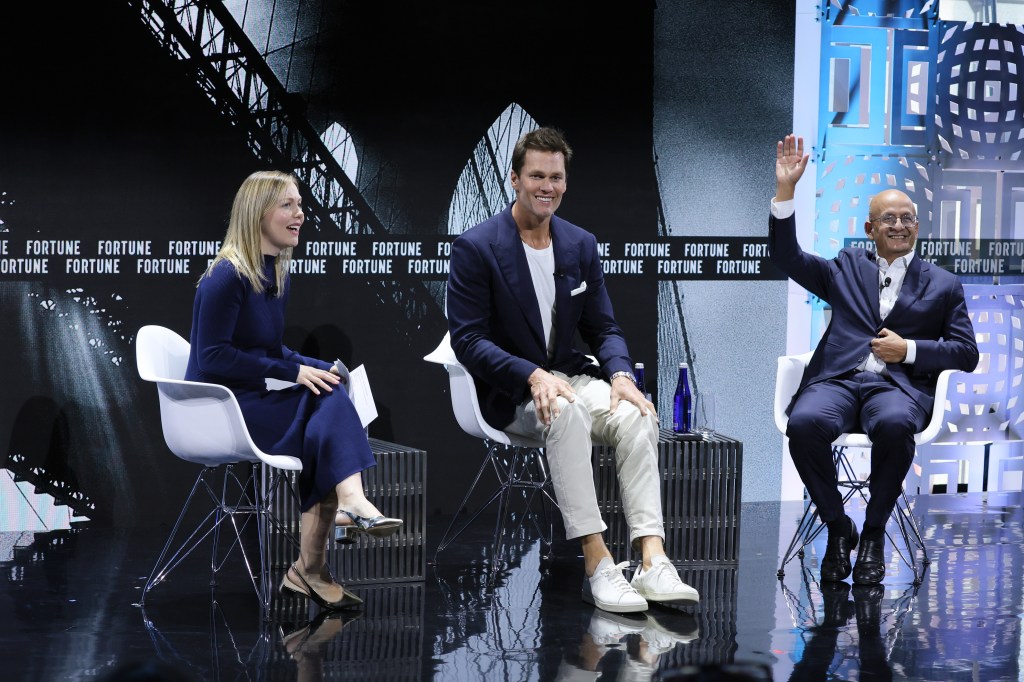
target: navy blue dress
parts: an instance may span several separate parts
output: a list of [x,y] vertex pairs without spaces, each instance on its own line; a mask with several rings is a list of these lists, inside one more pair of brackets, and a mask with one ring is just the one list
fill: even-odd
[[[305,357],[283,345],[284,313],[288,296],[288,284],[280,297],[256,293],[229,261],[221,261],[199,284],[195,297],[186,380],[222,384],[235,393],[251,437],[259,448],[268,453],[294,456],[301,459],[304,466],[299,478],[300,509],[306,511],[332,491],[341,480],[376,463],[355,409],[342,385],[318,396],[305,386],[297,385],[281,390],[266,390],[265,377],[295,382],[301,363],[329,371],[332,365],[321,360]],[[263,280],[272,284],[275,280],[273,256],[264,256]]]

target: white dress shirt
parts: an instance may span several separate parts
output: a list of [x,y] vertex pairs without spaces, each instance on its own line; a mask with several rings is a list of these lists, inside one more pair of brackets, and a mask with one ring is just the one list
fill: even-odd
[[551,244],[542,249],[536,249],[523,242],[523,247],[526,254],[531,276],[538,301],[544,336],[549,359],[553,356],[554,346],[554,339],[552,334],[555,312],[556,292],[554,278],[555,266],[553,248]]

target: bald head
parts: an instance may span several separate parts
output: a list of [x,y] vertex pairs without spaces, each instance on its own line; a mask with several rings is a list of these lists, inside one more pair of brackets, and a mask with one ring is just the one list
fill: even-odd
[[[865,234],[875,242],[877,254],[889,263],[899,257],[912,251],[918,235],[918,227],[916,210],[909,196],[900,190],[890,189],[881,192],[874,196],[870,202],[868,220],[865,224]],[[889,219],[893,224],[887,225],[884,218]]]
[[869,219],[881,216],[885,211],[883,207],[893,202],[902,202],[912,207],[913,203],[908,195],[899,190],[892,189],[885,190],[875,195],[871,200],[869,206]]

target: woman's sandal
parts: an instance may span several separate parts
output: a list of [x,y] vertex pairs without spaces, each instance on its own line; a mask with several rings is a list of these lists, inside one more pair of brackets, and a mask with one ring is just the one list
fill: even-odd
[[[404,523],[402,519],[387,517],[380,515],[371,518],[363,517],[343,509],[338,509],[336,519],[336,541],[341,542],[350,542],[349,535],[362,533],[375,537],[387,537],[398,531]],[[338,523],[347,519],[350,523]]]
[[[279,589],[282,593],[286,590],[307,597],[322,608],[332,610],[357,607],[363,604],[363,600],[342,587],[344,596],[338,601],[329,601],[319,594],[305,579],[293,563],[284,575]],[[300,581],[301,586],[292,581],[289,577],[293,572]]]

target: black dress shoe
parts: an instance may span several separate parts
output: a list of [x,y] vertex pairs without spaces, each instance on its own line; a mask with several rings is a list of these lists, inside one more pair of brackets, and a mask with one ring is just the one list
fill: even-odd
[[820,628],[839,628],[846,625],[852,612],[851,604],[849,600],[850,590],[850,584],[839,581],[822,582],[820,588],[823,600],[823,615]]
[[865,532],[855,567],[853,571],[853,583],[860,585],[879,585],[883,580],[885,575],[884,552],[884,532],[870,534]]
[[858,650],[860,662],[860,680],[892,680],[896,677],[888,660],[888,649],[881,631],[881,607],[885,589],[882,585],[854,585],[852,589],[856,612],[856,620],[859,643]]
[[864,585],[856,584],[852,589],[854,599],[856,618],[858,630],[863,631],[878,633],[881,620],[881,605],[885,589],[882,585]]
[[856,526],[850,517],[845,517],[848,527],[848,532],[844,533],[836,527],[840,522],[829,523],[828,538],[825,555],[821,563],[821,581],[843,581],[850,575],[851,569],[850,553],[856,548],[859,537]]

